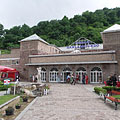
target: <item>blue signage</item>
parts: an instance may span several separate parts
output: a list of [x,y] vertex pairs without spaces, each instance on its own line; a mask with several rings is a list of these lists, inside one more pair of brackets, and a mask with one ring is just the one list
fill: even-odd
[[67,46],[67,49],[74,48],[84,48],[95,47],[99,47],[99,44],[87,44],[92,42],[90,41],[78,41],[80,42],[75,42],[75,45],[71,46]]

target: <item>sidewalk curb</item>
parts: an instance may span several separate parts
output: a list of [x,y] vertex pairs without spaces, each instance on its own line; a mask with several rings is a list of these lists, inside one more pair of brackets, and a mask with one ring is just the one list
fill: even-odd
[[17,120],[21,120],[21,119],[31,106],[35,103],[38,98],[37,96],[24,110],[14,119]]

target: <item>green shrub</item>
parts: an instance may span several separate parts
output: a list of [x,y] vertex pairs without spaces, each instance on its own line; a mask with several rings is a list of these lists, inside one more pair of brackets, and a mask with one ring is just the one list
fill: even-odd
[[15,107],[16,109],[20,109],[21,107],[21,105],[20,104],[16,104]]
[[113,86],[105,86],[101,88],[108,90],[106,91],[111,91],[115,89],[115,87]]
[[1,81],[0,80],[0,85],[4,85],[5,84]]
[[28,96],[25,95],[21,96],[23,101],[23,102],[27,102],[28,100]]
[[100,87],[94,87],[94,91],[98,94],[100,94],[101,91],[104,95],[105,94],[107,93],[107,90]]
[[107,91],[117,90],[115,91],[120,91],[120,87],[110,86],[105,86],[101,88],[108,90]]
[[9,88],[15,84],[4,85],[4,83],[0,82],[0,91],[4,91],[9,89],[7,88]]
[[14,108],[13,107],[9,107],[4,111],[6,111],[6,115],[13,115],[14,113]]
[[3,91],[8,90],[9,86],[5,85],[0,85],[0,91]]
[[102,88],[102,90],[100,92],[104,93],[102,94],[107,94],[107,90]]
[[49,90],[50,88],[50,86],[48,84],[45,88]]
[[115,87],[114,90],[119,91],[120,91],[120,87]]

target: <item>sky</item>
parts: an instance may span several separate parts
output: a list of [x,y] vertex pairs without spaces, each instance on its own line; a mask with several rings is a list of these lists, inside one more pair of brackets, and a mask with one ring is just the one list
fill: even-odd
[[120,0],[0,0],[0,24],[2,24],[3,25],[5,29],[9,29],[13,27],[13,26],[17,26],[21,25],[26,24],[31,27],[38,24],[40,21],[53,20],[57,19],[61,20],[64,16],[67,16],[69,18],[73,18],[75,14],[76,15],[80,15],[84,12],[88,10],[93,12],[98,9],[103,9],[104,7],[111,8],[120,7]]

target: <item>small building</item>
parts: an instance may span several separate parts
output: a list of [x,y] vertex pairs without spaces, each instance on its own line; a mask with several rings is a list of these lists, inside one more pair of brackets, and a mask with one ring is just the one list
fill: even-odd
[[78,74],[80,78],[79,83],[83,82],[82,81],[82,77],[83,73],[87,74],[89,79],[89,83],[97,83],[101,82],[106,81],[109,75],[111,74],[115,74],[119,75],[120,73],[120,25],[116,24],[101,32],[103,43],[104,44],[97,44],[85,38],[80,38],[71,45],[70,46],[62,47],[58,47],[54,45],[52,45],[45,41],[35,34],[20,41],[20,49],[13,49],[11,50],[11,54],[7,55],[0,55],[0,65],[5,65],[16,68],[20,73],[20,78],[25,81],[30,81],[32,80],[31,76],[34,74],[37,74],[37,68],[41,67],[42,69],[41,74],[41,78],[43,82],[65,82],[68,74],[70,74],[74,73],[75,77]]

